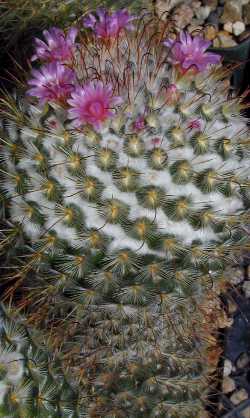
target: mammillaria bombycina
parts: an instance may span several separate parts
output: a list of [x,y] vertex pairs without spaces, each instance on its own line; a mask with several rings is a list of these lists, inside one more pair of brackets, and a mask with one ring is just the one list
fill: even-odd
[[[206,52],[208,44],[199,38],[182,33],[174,43],[165,43],[171,36],[167,22],[163,24],[147,13],[134,20],[126,11],[110,13],[100,9],[79,22],[79,37],[73,40],[73,59],[62,63],[62,54],[51,62],[52,47],[40,54],[41,67],[33,71],[28,94],[20,99],[20,106],[10,111],[13,101],[3,112],[9,120],[3,122],[3,134],[1,182],[8,204],[10,219],[2,245],[10,244],[11,271],[17,269],[9,279],[14,284],[5,295],[12,297],[19,287],[17,304],[24,312],[30,325],[35,328],[42,341],[47,341],[63,363],[70,379],[84,389],[78,414],[67,408],[67,398],[63,417],[114,418],[205,418],[204,404],[209,402],[210,380],[220,353],[215,336],[223,318],[217,295],[225,285],[228,275],[227,269],[234,264],[247,237],[244,227],[247,217],[244,206],[248,188],[249,146],[247,121],[240,111],[245,108],[242,99],[228,96],[228,70],[223,69],[219,57]],[[37,417],[36,406],[49,395],[41,397],[38,389],[34,394],[32,418]],[[16,406],[14,396],[2,399],[5,404]],[[18,415],[30,418],[24,408]],[[44,402],[53,418],[53,408]],[[89,28],[81,37],[84,25]],[[62,41],[68,39],[69,29]],[[49,379],[46,369],[43,373]]]

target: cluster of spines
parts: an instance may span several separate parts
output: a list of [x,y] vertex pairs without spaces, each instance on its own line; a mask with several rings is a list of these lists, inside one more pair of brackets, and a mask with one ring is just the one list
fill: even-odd
[[[219,215],[205,204],[203,209],[196,209],[189,196],[180,196],[176,199],[172,196],[166,196],[166,192],[157,186],[139,186],[140,172],[128,166],[116,167],[117,153],[108,147],[97,147],[96,152],[96,164],[104,171],[108,171],[112,173],[115,185],[123,192],[135,192],[141,206],[156,211],[161,207],[171,220],[178,221],[185,219],[193,225],[196,218],[196,229],[200,226],[209,225],[213,228],[226,223],[225,218],[221,221]],[[125,143],[125,150],[136,157],[135,153],[140,151],[140,157],[144,156],[148,161],[149,166],[155,169],[164,169],[168,163],[172,181],[178,185],[193,184],[205,195],[214,191],[222,193],[226,198],[238,193],[242,180],[233,172],[219,174],[213,168],[195,172],[194,166],[186,159],[169,162],[165,149],[158,146],[142,155],[144,144],[142,138],[134,136]],[[86,174],[84,161],[87,157],[69,147],[59,146],[60,150],[66,157],[65,161],[69,176],[75,183],[76,194],[88,201],[95,203],[104,217],[105,221],[112,223],[121,222],[127,230],[138,230],[136,223],[128,220],[128,209],[124,203],[113,198],[103,202],[101,196],[104,186],[101,180]],[[38,152],[33,155],[34,168],[39,176],[38,189],[43,192],[44,197],[48,200],[56,203],[56,215],[61,217],[66,225],[76,227],[81,224],[80,220],[82,215],[76,205],[64,205],[63,200],[63,195],[65,188],[54,176],[50,175],[48,155],[40,143]],[[41,225],[45,217],[40,213],[36,202],[32,201],[32,187],[28,173],[24,170],[17,167],[12,173],[6,171],[6,179],[12,186],[15,195],[24,197],[26,206],[25,213],[30,221]],[[149,233],[154,226],[149,220],[149,225],[143,224],[143,229]],[[216,141],[225,155],[226,150],[223,148],[224,140]],[[145,235],[139,233],[137,239],[144,241]],[[226,145],[229,140],[225,140]]]
[[85,416],[83,403],[84,397],[82,392],[82,401],[79,397],[78,389],[70,384],[63,372],[59,360],[55,360],[55,356],[48,352],[41,342],[41,338],[36,341],[36,337],[34,331],[32,336],[25,326],[21,318],[8,308],[1,306],[1,325],[0,329],[1,335],[0,358],[1,367],[0,380],[2,388],[0,411],[0,416],[9,418],[54,417],[81,418]]

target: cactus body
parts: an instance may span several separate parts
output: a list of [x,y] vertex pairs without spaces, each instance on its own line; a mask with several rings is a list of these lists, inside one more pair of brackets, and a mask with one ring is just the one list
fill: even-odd
[[41,342],[37,343],[37,336],[32,335],[28,329],[23,324],[24,321],[10,310],[1,307],[1,336],[0,359],[1,374],[0,379],[1,397],[0,416],[4,418],[21,418],[46,417],[50,418],[63,417],[79,418],[85,416],[78,410],[82,410],[79,395],[79,388],[72,386],[66,378],[59,361],[55,356],[48,352]]
[[69,117],[67,103],[50,102],[44,107],[22,100],[19,121],[3,123],[3,133],[6,143],[2,153],[5,165],[2,180],[6,196],[10,201],[11,222],[21,226],[27,245],[23,251],[17,276],[24,285],[29,307],[27,315],[35,319],[45,334],[48,327],[54,338],[54,346],[59,347],[72,374],[80,375],[87,394],[84,405],[86,416],[112,418],[160,417],[179,418],[204,417],[203,403],[208,391],[208,378],[212,366],[206,358],[211,348],[209,340],[215,324],[207,324],[206,298],[215,284],[220,281],[227,266],[234,263],[240,247],[245,240],[242,224],[245,216],[242,194],[248,186],[246,175],[248,165],[246,120],[240,114],[240,99],[228,99],[228,87],[223,69],[219,66],[194,75],[192,69],[184,74],[175,66],[168,63],[169,52],[162,43],[167,31],[165,26],[158,33],[155,25],[144,16],[135,29],[121,34],[113,41],[106,42],[94,37],[89,44],[82,43],[75,54],[73,66],[80,85],[98,79],[103,85],[112,84],[114,96],[122,96],[122,103],[115,106],[115,114],[105,120],[100,129],[84,122],[75,129]]

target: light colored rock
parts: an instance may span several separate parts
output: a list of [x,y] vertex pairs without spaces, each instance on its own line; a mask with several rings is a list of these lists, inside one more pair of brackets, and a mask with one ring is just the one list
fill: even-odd
[[216,37],[213,41],[213,47],[215,48],[219,48],[221,45],[219,39]]
[[[227,273],[229,277],[228,277],[230,281],[233,285],[237,285],[243,281],[244,279],[244,277],[243,272],[241,268],[236,268],[238,269],[233,269],[229,272]],[[236,45],[236,42],[235,43]]]
[[200,8],[202,4],[201,1],[197,0],[193,0],[190,5],[190,6],[194,11],[195,12]]
[[246,353],[242,353],[239,357],[237,361],[237,367],[242,369],[248,366],[250,360],[248,354]]
[[160,17],[163,15],[164,17],[168,14],[164,12],[167,12],[171,11],[171,10],[182,2],[182,0],[156,0],[155,6],[155,10],[158,16]]
[[228,303],[228,310],[229,314],[232,314],[236,312],[238,308],[236,303],[235,303],[231,300],[229,300]]
[[202,2],[205,6],[209,6],[211,10],[215,10],[217,8],[218,4],[218,0],[203,0]]
[[199,412],[197,418],[210,418],[210,415],[207,411],[203,410]]
[[193,24],[196,23],[192,21],[192,25],[191,23],[187,28],[188,32],[192,34],[193,35],[199,35],[202,33],[203,27],[201,25],[197,25]]
[[202,20],[204,22],[207,18],[209,15],[211,11],[211,8],[208,6],[203,6],[198,9],[197,9],[195,13],[198,19]]
[[187,6],[189,5],[181,4],[183,5],[178,6],[174,11],[172,18],[174,21],[178,29],[184,29],[187,25],[191,23],[193,16],[194,18],[194,13],[191,7]]
[[247,391],[243,388],[238,391],[234,392],[230,398],[230,399],[234,405],[238,405],[239,404],[245,400],[248,399],[248,395]]
[[227,376],[223,379],[222,385],[222,389],[223,393],[227,393],[226,394],[234,391],[236,387],[235,383],[233,379]]
[[226,377],[230,375],[232,371],[233,367],[232,362],[230,360],[226,359],[224,363],[223,376]]
[[166,5],[167,3],[169,8],[170,9],[176,6],[181,3],[182,3],[183,0],[170,0],[166,1],[166,0],[164,1]]
[[250,298],[250,281],[245,281],[243,284],[243,290],[247,298]]
[[223,27],[224,31],[231,33],[233,33],[233,23],[231,22],[226,22]]
[[245,31],[245,23],[241,21],[238,21],[233,24],[233,32],[235,36],[238,36]]
[[246,418],[250,418],[250,406],[245,409],[246,410],[241,411],[241,413],[242,417]]
[[204,36],[206,39],[211,41],[215,39],[218,33],[218,30],[214,27],[216,26],[211,25],[207,25],[204,30]]
[[223,14],[220,19],[221,23],[225,23],[229,21],[235,22],[243,20],[242,19],[242,4],[237,1],[233,0],[229,0],[225,2]]
[[[220,31],[218,34],[216,39],[220,40],[219,41],[219,47],[223,47],[227,48],[228,47],[232,47],[236,45],[238,45],[237,44],[233,38],[228,32],[224,31]],[[234,278],[233,277],[232,281],[235,285],[235,282],[233,282]]]

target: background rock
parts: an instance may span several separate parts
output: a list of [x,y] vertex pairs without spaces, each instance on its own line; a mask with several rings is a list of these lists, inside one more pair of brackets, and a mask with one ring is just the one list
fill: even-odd
[[233,23],[231,22],[226,22],[223,27],[224,30],[229,33],[233,33]]
[[238,1],[232,0],[227,0],[225,3],[223,13],[220,19],[221,22],[224,23],[230,21],[234,22],[243,20],[242,19],[242,6]]
[[249,357],[247,353],[242,353],[237,360],[236,364],[238,368],[244,369],[244,368],[248,366],[249,362]]
[[218,0],[203,0],[202,2],[204,6],[209,6],[211,10],[215,10],[218,5]]
[[237,43],[229,33],[225,31],[219,31],[219,32],[216,39],[214,41],[214,46],[216,47],[220,47],[224,48],[236,46],[237,44]]
[[248,399],[248,395],[247,391],[243,388],[238,391],[233,393],[233,394],[230,398],[230,399],[234,405],[238,405],[239,404],[243,401],[247,399]]
[[243,15],[244,21],[246,25],[250,25],[250,3],[246,4],[248,5],[243,6]]
[[228,376],[223,379],[222,388],[223,393],[227,393],[226,394],[234,391],[236,387],[234,380]]
[[245,281],[243,285],[243,290],[247,298],[250,298],[250,281]]
[[218,33],[218,32],[217,28],[213,25],[207,25],[204,30],[204,35],[206,39],[211,41],[215,39]]
[[224,363],[224,367],[223,372],[224,377],[226,377],[230,375],[232,371],[233,367],[232,362],[230,360],[226,359]]
[[235,36],[237,36],[244,32],[245,30],[245,26],[244,22],[240,21],[238,21],[233,24],[233,32]]
[[190,24],[192,19],[194,15],[194,13],[191,7],[187,6],[189,5],[182,4],[175,9],[172,17],[176,24],[178,28],[179,29],[183,29],[189,24]]
[[248,407],[243,411],[241,413],[242,417],[245,418],[250,418],[250,406]]

